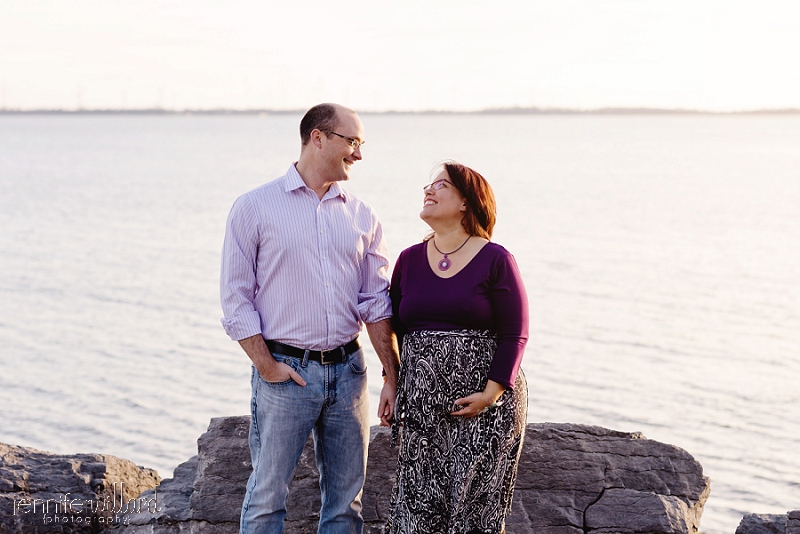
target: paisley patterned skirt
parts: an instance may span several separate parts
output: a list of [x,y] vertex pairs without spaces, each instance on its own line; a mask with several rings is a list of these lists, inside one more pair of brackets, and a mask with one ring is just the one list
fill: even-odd
[[513,390],[507,389],[500,398],[497,406],[473,418],[450,416],[455,400],[485,389],[490,365],[496,349],[496,340],[489,332],[469,330],[455,331],[418,331],[407,334],[403,341],[393,441],[400,437],[400,445],[396,483],[393,489],[386,534],[497,534],[504,531],[504,521],[510,510],[527,415],[527,386],[524,375],[520,370]]

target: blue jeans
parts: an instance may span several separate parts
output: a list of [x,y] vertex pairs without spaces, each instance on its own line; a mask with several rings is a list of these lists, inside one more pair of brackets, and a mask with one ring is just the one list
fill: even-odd
[[307,386],[300,386],[291,380],[278,383],[266,382],[253,367],[252,379],[251,422],[249,440],[253,470],[248,481],[242,508],[240,534],[282,534],[288,488],[308,435],[313,432],[317,465],[319,470],[322,502],[318,532],[326,534],[358,534],[362,533],[361,497],[365,474],[369,431],[367,376],[363,349],[358,349],[342,363],[327,365],[274,353],[274,358],[291,366],[306,382]]

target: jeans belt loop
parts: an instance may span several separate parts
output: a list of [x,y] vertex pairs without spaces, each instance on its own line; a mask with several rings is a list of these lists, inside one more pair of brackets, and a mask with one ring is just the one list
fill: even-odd
[[309,352],[310,352],[307,348],[304,352],[304,356],[302,360],[301,365],[302,368],[306,368],[308,364],[309,356]]

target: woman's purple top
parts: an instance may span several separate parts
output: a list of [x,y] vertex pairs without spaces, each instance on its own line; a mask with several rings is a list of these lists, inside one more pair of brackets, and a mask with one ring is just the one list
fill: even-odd
[[502,246],[489,242],[478,253],[460,272],[449,278],[442,278],[434,274],[428,262],[426,250],[427,241],[406,249],[400,254],[393,272],[390,293],[392,302],[394,327],[401,345],[403,335],[407,332],[422,330],[447,331],[465,329],[489,330],[497,334],[498,345],[487,377],[508,388],[513,388],[521,362],[528,337],[528,307],[526,291],[514,257]]

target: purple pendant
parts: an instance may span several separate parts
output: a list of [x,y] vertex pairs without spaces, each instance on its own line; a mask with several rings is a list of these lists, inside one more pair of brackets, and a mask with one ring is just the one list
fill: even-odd
[[446,254],[443,259],[439,261],[438,266],[439,270],[441,271],[445,271],[449,269],[451,264],[451,261],[447,258]]

